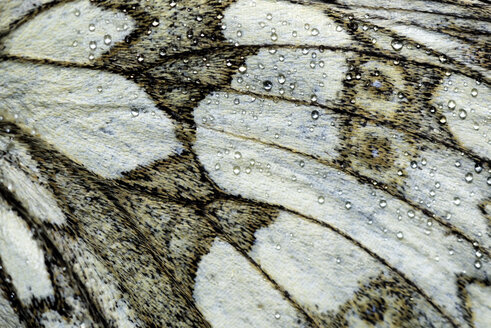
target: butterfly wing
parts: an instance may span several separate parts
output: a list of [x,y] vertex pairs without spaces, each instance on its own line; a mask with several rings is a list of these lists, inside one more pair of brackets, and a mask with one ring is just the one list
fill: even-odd
[[[382,9],[361,3],[298,3],[259,1],[175,3],[101,2],[76,1],[43,5],[26,16],[7,14],[12,32],[2,39],[2,181],[2,291],[6,325],[16,326],[14,311],[25,325],[150,326],[188,327],[193,326],[348,326],[390,324],[398,326],[444,326],[477,325],[488,322],[489,182],[486,105],[489,101],[485,44],[477,37],[488,32],[487,22],[459,3],[447,7],[434,2],[423,14],[406,2],[385,4]],[[486,9],[476,1],[471,8]]]

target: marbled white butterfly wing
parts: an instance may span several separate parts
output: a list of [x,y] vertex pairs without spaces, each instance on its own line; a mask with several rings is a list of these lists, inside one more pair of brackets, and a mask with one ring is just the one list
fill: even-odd
[[491,321],[489,270],[490,171],[489,76],[489,6],[480,1],[337,1],[333,2],[253,0],[135,1],[28,1],[0,1],[0,288],[0,327],[348,327],[369,326],[424,327],[487,327]]

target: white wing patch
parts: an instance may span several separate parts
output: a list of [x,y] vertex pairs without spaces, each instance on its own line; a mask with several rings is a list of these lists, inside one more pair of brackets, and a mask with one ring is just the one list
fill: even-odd
[[[336,147],[340,145],[338,125],[341,115],[334,113],[319,113],[319,108],[314,106],[301,106],[285,101],[276,101],[245,95],[221,92],[217,92],[210,95],[202,101],[195,111],[195,121],[208,128],[224,131],[249,138],[257,138],[263,142],[278,143],[282,146],[292,149],[308,149],[310,154],[321,157],[328,155],[334,157],[338,154]],[[311,116],[318,117],[315,121]]]
[[52,144],[68,157],[95,173],[107,178],[116,178],[140,165],[146,165],[156,160],[168,157],[178,149],[180,144],[175,137],[173,124],[166,114],[157,109],[146,93],[135,84],[118,75],[89,69],[73,69],[42,65],[28,65],[10,61],[0,63],[0,73],[3,77],[0,92],[0,115],[9,116],[28,129],[32,129],[48,142]]
[[14,141],[6,140],[6,138],[0,137],[0,150],[9,154],[18,165],[14,165],[4,156],[0,158],[0,177],[2,184],[11,190],[26,207],[30,214],[42,221],[49,222],[53,224],[61,224],[65,222],[65,218],[58,206],[53,194],[41,185],[39,182],[44,180],[39,176],[31,177],[19,168],[23,167],[27,168],[31,172],[39,172],[34,162],[24,149]]
[[53,297],[53,288],[45,265],[43,252],[38,246],[26,224],[7,204],[0,200],[0,256],[3,262],[4,268],[11,277],[18,296],[21,301],[26,304],[30,303],[33,297],[40,298]]
[[280,293],[271,286],[231,245],[217,239],[211,247],[210,252],[201,259],[196,276],[196,282],[194,292],[194,297],[198,307],[214,328],[239,327],[302,327],[305,323],[299,313],[282,297]]
[[195,149],[201,161],[214,181],[228,192],[248,198],[272,204],[277,204],[332,225],[358,241],[383,258],[393,267],[403,272],[452,315],[462,322],[455,278],[448,278],[464,272],[473,276],[482,276],[488,269],[488,263],[479,261],[469,243],[459,242],[457,237],[448,233],[447,229],[405,203],[367,185],[362,185],[353,177],[310,158],[265,144],[240,138],[198,126]]
[[469,294],[469,298],[471,303],[472,312],[473,310],[474,327],[479,328],[488,328],[491,321],[491,287],[485,287],[479,284],[470,284],[466,289]]
[[7,328],[16,328],[25,327],[24,325],[19,322],[19,318],[10,305],[9,301],[0,294],[0,327]]
[[225,12],[223,22],[225,27],[223,32],[226,38],[231,42],[243,45],[256,45],[279,44],[302,45],[307,44],[311,45],[342,46],[351,43],[351,37],[320,9],[314,3],[306,6],[284,2],[280,2],[268,0],[240,0],[230,6]]
[[14,22],[26,14],[30,11],[44,4],[54,1],[55,0],[6,0],[0,2],[0,33],[7,32],[10,24]]
[[114,43],[121,41],[131,32],[135,25],[135,21],[123,13],[100,9],[93,5],[87,0],[82,0],[59,5],[41,13],[33,19],[22,25],[11,33],[3,42],[5,48],[4,52],[11,55],[42,59],[80,63],[88,63],[109,50]]
[[309,49],[279,49],[272,51],[262,49],[257,55],[246,58],[246,72],[235,75],[232,81],[232,88],[242,91],[251,91],[258,94],[278,96],[310,102],[317,102],[323,104],[339,98],[337,93],[342,90],[344,77],[348,70],[345,53],[322,50],[315,48]]
[[446,121],[451,132],[455,134],[458,140],[465,146],[485,158],[491,155],[491,93],[488,86],[484,83],[478,83],[474,80],[458,74],[452,74],[451,76],[446,77],[434,96],[434,105],[443,111]]
[[288,291],[301,305],[322,313],[333,312],[337,311],[338,307],[353,297],[355,291],[360,288],[360,282],[373,278],[385,271],[383,266],[362,250],[334,232],[314,223],[307,222],[300,217],[288,213],[283,211],[273,224],[256,232],[256,241],[249,255],[261,266],[264,271],[269,273],[276,282],[286,287]]

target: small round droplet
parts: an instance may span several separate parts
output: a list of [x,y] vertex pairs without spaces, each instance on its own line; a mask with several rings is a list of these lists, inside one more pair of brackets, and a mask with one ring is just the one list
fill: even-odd
[[272,89],[273,83],[271,81],[267,80],[263,82],[263,86],[264,90],[269,91]]
[[465,176],[465,180],[467,183],[471,183],[473,180],[473,174],[469,172],[469,174],[468,172]]
[[459,112],[459,118],[463,120],[467,117],[467,111],[464,109],[460,109]]
[[233,172],[235,175],[239,175],[240,173],[240,167],[238,166],[234,166],[233,168]]
[[89,24],[89,31],[91,32],[95,31],[95,25],[93,24]]
[[275,320],[276,318],[277,320],[281,318],[281,315],[280,314],[276,312],[274,316],[275,316]]
[[137,108],[132,108],[131,111],[132,116],[135,117],[139,116],[140,112],[141,111]]
[[271,40],[273,41],[277,41],[278,39],[278,35],[276,33],[272,33],[271,36]]
[[455,205],[459,206],[461,203],[461,201],[459,197],[454,197],[454,201],[453,201]]
[[482,265],[480,261],[475,261],[474,265],[476,269],[480,269]]
[[454,100],[450,100],[447,105],[449,109],[454,109],[456,106],[456,104]]
[[399,40],[395,39],[393,39],[391,43],[391,45],[394,50],[399,51],[403,48],[403,42]]
[[325,200],[326,199],[322,196],[319,196],[318,199],[318,203],[320,204],[324,204]]
[[97,42],[95,41],[90,41],[89,43],[89,47],[91,50],[95,50],[97,47]]
[[474,88],[471,90],[471,96],[473,97],[477,97],[478,93],[478,90]]
[[104,44],[107,45],[111,44],[112,40],[112,39],[111,35],[107,34],[105,35],[104,36]]
[[382,200],[384,199],[380,200],[379,205],[381,208],[385,208],[387,205],[387,204],[386,200]]
[[397,238],[399,239],[403,239],[404,235],[403,236],[403,232],[400,231],[396,233]]
[[242,154],[241,153],[237,151],[236,153],[235,151],[234,157],[235,159],[239,159],[242,158]]
[[414,218],[415,214],[413,210],[409,210],[407,213],[408,217],[410,218]]
[[311,116],[313,120],[317,120],[319,117],[319,112],[317,110],[313,110],[311,113]]
[[244,65],[240,65],[238,69],[240,73],[245,73],[247,71],[247,67]]
[[335,260],[337,264],[340,264],[341,263],[341,259],[338,257],[337,256]]
[[315,36],[319,35],[319,30],[317,28],[313,28],[311,31],[311,35]]
[[352,208],[352,203],[348,201],[345,203],[345,208],[348,210]]
[[286,79],[286,77],[282,74],[280,74],[277,78],[278,83],[283,84],[285,83]]

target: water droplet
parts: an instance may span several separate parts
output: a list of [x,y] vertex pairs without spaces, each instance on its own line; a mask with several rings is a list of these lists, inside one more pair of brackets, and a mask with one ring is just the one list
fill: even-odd
[[235,151],[234,157],[235,159],[239,159],[242,158],[242,154],[241,153],[237,151],[236,153]]
[[481,173],[483,169],[481,165],[479,164],[475,164],[475,168],[474,168],[476,173],[479,173],[477,174]]
[[78,45],[78,41],[73,41],[72,45],[73,47],[77,47]]
[[352,206],[351,202],[347,201],[345,204],[345,208],[348,210],[352,208]]
[[240,167],[238,166],[234,166],[233,168],[233,172],[235,175],[239,175],[240,173]]
[[245,73],[247,71],[247,67],[244,65],[240,65],[238,69],[240,73]]
[[380,200],[379,205],[381,208],[385,208],[387,205],[387,204],[386,200],[382,200],[384,199]]
[[154,19],[152,22],[152,26],[156,27],[159,26],[159,20],[158,19]]
[[79,17],[81,13],[80,14],[80,10],[76,9],[74,12],[74,15],[77,17]]
[[315,28],[314,27],[311,31],[311,35],[316,36],[319,34],[319,30]]
[[465,176],[465,180],[467,183],[471,183],[473,180],[473,174],[469,172],[469,174],[468,172]]
[[456,104],[454,100],[450,100],[447,105],[449,109],[454,109],[456,106]]
[[320,204],[324,204],[325,200],[326,199],[322,196],[319,196],[318,199],[318,203]]
[[97,89],[97,90],[100,94],[103,90],[102,86],[98,86]]
[[404,235],[403,236],[403,232],[400,231],[396,233],[397,238],[399,239],[403,239]]
[[286,79],[284,75],[282,74],[280,74],[277,78],[278,83],[283,84],[285,83]]
[[112,40],[112,39],[111,35],[107,34],[105,35],[104,36],[104,44],[107,45],[111,44]]
[[474,265],[476,269],[480,269],[482,265],[480,261],[475,261]]
[[271,13],[268,13],[266,16],[267,20],[272,20],[272,16],[273,17]]
[[215,166],[215,170],[220,170],[221,166],[219,163],[216,163]]
[[463,120],[467,117],[467,111],[464,109],[460,109],[459,112],[459,118]]
[[273,41],[277,41],[278,39],[278,35],[275,33],[271,33],[271,40]]
[[305,162],[302,160],[300,160],[299,165],[300,167],[304,167],[305,166]]
[[97,47],[97,42],[95,41],[90,41],[89,43],[89,47],[91,50],[95,50]]
[[272,89],[273,83],[271,81],[267,80],[263,82],[263,86],[264,90],[269,91]]
[[319,117],[319,112],[317,110],[313,110],[311,113],[311,115],[312,119],[317,120]]
[[459,206],[461,203],[461,201],[459,197],[454,197],[454,201],[453,201],[455,205]]
[[471,90],[471,93],[472,97],[477,97],[478,93],[478,90],[474,88]]
[[410,218],[414,218],[415,214],[416,213],[412,210],[409,210],[407,213],[408,217]]
[[141,111],[137,108],[132,108],[131,111],[132,116],[135,117],[139,116],[140,112]]
[[141,63],[144,61],[144,56],[140,54],[140,55],[137,56],[137,60],[140,64]]
[[403,48],[403,42],[399,40],[395,39],[393,39],[391,43],[391,45],[394,50],[399,51]]
[[95,31],[95,25],[93,24],[89,24],[89,31],[91,32]]
[[277,311],[274,316],[275,316],[275,319],[280,319],[281,317],[281,316]]
[[337,256],[335,260],[337,264],[340,264],[341,263],[341,259],[338,257]]

